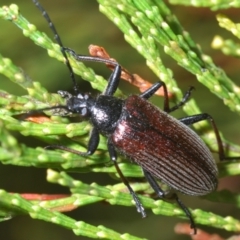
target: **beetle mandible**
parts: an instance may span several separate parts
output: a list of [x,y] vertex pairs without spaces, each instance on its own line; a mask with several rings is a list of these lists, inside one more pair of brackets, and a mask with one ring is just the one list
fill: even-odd
[[[222,142],[216,125],[212,117],[208,114],[204,113],[177,119],[173,118],[169,113],[174,111],[186,103],[190,96],[193,86],[188,90],[181,101],[175,106],[170,108],[169,103],[167,89],[166,85],[161,81],[154,84],[147,90],[139,95],[132,95],[124,99],[120,99],[113,96],[119,84],[121,73],[121,67],[117,62],[107,59],[76,54],[72,49],[64,47],[60,38],[49,16],[37,0],[33,0],[34,4],[38,7],[47,21],[54,34],[55,39],[60,46],[72,79],[74,86],[74,94],[64,91],[57,91],[61,96],[66,99],[66,105],[47,108],[47,109],[60,108],[64,109],[71,114],[79,114],[80,116],[87,117],[93,126],[91,133],[86,152],[82,152],[59,145],[55,145],[49,146],[49,148],[60,149],[84,156],[92,155],[98,147],[100,133],[108,138],[107,146],[110,157],[119,175],[131,194],[135,202],[137,210],[145,218],[146,213],[138,197],[131,187],[121,171],[117,163],[117,152],[126,156],[141,167],[147,180],[159,198],[163,199],[167,197],[155,179],[159,179],[175,190],[188,195],[199,196],[205,195],[215,190],[217,186],[218,182],[217,176],[218,172],[216,164],[210,151],[204,143],[196,133],[187,126],[203,120],[208,120],[211,122],[216,138],[218,146],[220,160],[226,159]],[[110,64],[115,66],[114,70],[108,79],[108,83],[104,92],[95,98],[87,94],[80,93],[74,74],[66,53],[70,54],[78,61],[89,61],[100,62]],[[147,100],[161,87],[164,89],[164,106],[163,110],[156,107]],[[196,227],[191,213],[174,192],[170,197],[175,200],[189,219],[191,227],[196,234]]]

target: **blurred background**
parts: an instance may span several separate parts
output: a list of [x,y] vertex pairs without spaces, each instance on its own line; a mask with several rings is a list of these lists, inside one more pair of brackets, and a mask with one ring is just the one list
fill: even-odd
[[[73,49],[77,52],[83,54],[88,54],[88,45],[95,44],[104,47],[112,57],[118,60],[118,62],[132,72],[137,74],[150,81],[155,82],[158,78],[146,67],[145,60],[125,42],[122,33],[103,15],[99,12],[97,2],[86,0],[65,0],[53,1],[41,0],[41,3],[50,15],[62,39],[64,45]],[[11,22],[0,21],[0,51],[3,56],[12,59],[15,65],[19,66],[33,79],[39,82],[52,93],[58,90],[72,90],[72,85],[67,68],[62,64],[53,59],[49,58],[45,50],[37,46],[30,40],[22,35],[21,31]],[[173,230],[175,224],[184,220],[171,217],[157,216],[148,211],[148,218],[142,219],[134,208],[114,206],[100,203],[78,209],[68,215],[78,220],[82,220],[94,225],[103,225],[122,233],[128,233],[153,240],[165,239],[170,240],[177,239],[182,240],[191,238],[187,236],[177,236]],[[204,52],[212,57],[216,65],[224,69],[229,77],[231,77],[236,84],[240,83],[239,76],[239,60],[229,56],[225,56],[219,51],[211,50],[211,41],[215,35],[232,38],[230,34],[219,27],[215,17],[216,13],[204,8],[195,8],[179,6],[169,6],[177,17],[182,25],[190,34],[195,41],[200,44]],[[196,89],[193,94],[202,111],[211,114],[214,118],[218,127],[224,134],[227,139],[240,144],[239,131],[239,117],[224,106],[222,102],[210,93],[208,89],[198,83],[193,75],[180,67],[168,56],[162,53],[163,61],[173,72],[183,92],[192,84]],[[0,188],[13,192],[24,193],[28,192],[39,193],[67,193],[66,189],[46,182],[46,169],[27,168],[4,165],[0,164]],[[21,216],[0,224],[0,239],[9,240],[43,239],[74,240],[87,238],[75,236],[71,231],[42,221],[33,220],[26,216]],[[239,211],[233,206],[225,204],[211,203],[194,197],[180,196],[186,205],[192,208],[198,208],[225,216],[229,215],[239,218]],[[22,14],[41,31],[46,32],[51,38],[52,34],[45,20],[30,0],[15,0],[14,3],[18,5]],[[116,182],[106,174],[73,174],[75,178],[87,183],[96,182],[100,184],[110,184]],[[14,85],[8,79],[0,75],[1,88],[15,94],[20,95],[27,94],[21,88]],[[227,188],[236,191],[240,190],[239,177],[232,177],[227,179],[221,179],[219,189]],[[88,64],[95,69],[96,73],[107,78],[111,72],[102,64]],[[125,94],[138,93],[137,89],[122,80],[120,87]],[[237,22],[239,21],[239,10],[220,11]],[[232,235],[228,232],[202,226],[198,226],[212,233],[216,232],[225,238]],[[80,88],[84,91],[91,91],[90,85],[79,79]],[[162,98],[153,96],[153,103],[162,106]],[[31,145],[31,141],[20,136],[19,140]],[[1,0],[1,5],[10,5],[9,0]],[[182,111],[177,111],[176,117],[185,117]]]

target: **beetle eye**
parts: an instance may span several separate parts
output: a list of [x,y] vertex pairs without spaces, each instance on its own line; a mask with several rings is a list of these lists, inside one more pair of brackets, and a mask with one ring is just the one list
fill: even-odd
[[80,92],[77,96],[77,98],[82,99],[83,99],[83,96]]
[[85,107],[81,109],[81,116],[86,116],[88,112],[86,107]]

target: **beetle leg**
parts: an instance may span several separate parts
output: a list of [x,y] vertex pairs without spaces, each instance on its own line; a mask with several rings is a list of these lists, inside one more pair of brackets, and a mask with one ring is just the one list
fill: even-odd
[[211,115],[210,115],[206,113],[201,113],[203,114],[198,114],[191,116],[189,116],[179,119],[179,121],[187,125],[191,125],[198,122],[205,120],[209,120],[210,121],[214,132],[216,137],[218,148],[219,159],[222,161],[222,160],[235,159],[239,159],[240,157],[226,157],[225,154],[223,144],[218,130],[215,122]]
[[114,69],[114,70],[111,74],[108,80],[108,84],[105,90],[102,94],[102,95],[106,95],[111,96],[114,94],[118,87],[121,75],[121,67],[118,63]]
[[194,90],[194,87],[192,86],[187,90],[189,91],[186,91],[181,101],[176,105],[172,107],[167,111],[165,112],[169,113],[174,111],[183,106],[189,99],[191,95],[192,90]]
[[194,231],[193,235],[194,233],[195,235],[197,231],[196,228],[192,215],[188,208],[186,207],[175,193],[170,196],[172,197],[166,197],[165,193],[164,192],[160,187],[153,176],[149,172],[142,168],[144,174],[151,187],[152,187],[155,192],[160,199],[164,199],[166,198],[175,200],[179,206],[184,212],[188,218],[190,222],[190,226]]
[[108,81],[108,83],[107,87],[103,93],[103,95],[107,95],[112,96],[115,92],[116,91],[119,84],[121,73],[121,67],[118,63],[114,61],[109,59],[105,59],[100,57],[95,57],[84,55],[77,54],[76,52],[71,49],[66,47],[63,47],[61,48],[64,53],[67,52],[71,55],[78,61],[82,61],[101,62],[106,64],[110,64],[114,66],[115,66],[115,68],[110,77]]
[[149,183],[152,188],[155,192],[157,194],[158,198],[163,199],[165,197],[165,193],[164,192],[160,187],[156,181],[149,172],[142,168],[143,172],[145,176],[145,177]]
[[160,81],[159,81],[154,84],[148,89],[138,96],[145,99],[149,99],[160,87],[163,87],[164,93],[164,111],[168,112],[169,110],[169,101],[167,88],[164,82]]
[[88,156],[93,154],[96,150],[99,143],[99,133],[97,129],[95,128],[93,128],[90,134],[90,138],[88,143],[87,152],[83,152],[73,149],[60,145],[51,145],[44,148],[51,149],[60,149],[69,152],[79,155],[84,156]]
[[176,105],[170,108],[169,105],[169,101],[168,97],[167,88],[164,82],[160,81],[154,84],[148,89],[146,91],[139,95],[141,98],[148,99],[161,87],[163,87],[164,91],[164,111],[168,113],[172,112],[176,110],[182,106],[189,100],[192,90],[194,90],[194,87],[191,86],[188,90],[184,95],[181,101]]
[[165,83],[161,81],[160,81],[158,82],[157,82],[154,84],[149,88],[141,94],[138,96],[145,99],[149,99],[159,88],[163,86],[164,90],[164,96],[165,94],[165,90],[167,95],[167,89]]
[[117,172],[121,179],[124,184],[125,184],[129,191],[132,196],[135,203],[136,204],[137,212],[141,213],[142,217],[145,218],[147,216],[145,210],[140,201],[138,197],[130,185],[127,179],[126,179],[118,165],[117,160],[117,154],[115,149],[113,145],[109,139],[108,141],[108,149],[110,157],[110,158],[113,162]]
[[193,233],[190,234],[194,234],[194,236],[197,232],[196,226],[191,213],[187,207],[185,206],[175,192],[171,197],[172,199],[176,200],[176,201],[180,207],[184,212],[190,221],[190,228],[193,229]]

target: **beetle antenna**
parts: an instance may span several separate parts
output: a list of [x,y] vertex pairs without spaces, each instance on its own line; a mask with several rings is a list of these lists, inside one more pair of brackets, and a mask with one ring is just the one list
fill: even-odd
[[56,105],[58,106],[53,106],[39,109],[35,110],[32,110],[28,111],[28,114],[31,114],[29,115],[37,113],[41,113],[45,111],[50,111],[56,109],[62,109],[66,111],[67,113],[68,111],[67,106],[63,105]]
[[76,94],[79,93],[79,87],[76,81],[74,73],[71,65],[65,51],[63,44],[59,35],[54,25],[45,9],[43,8],[37,0],[32,0],[35,5],[41,12],[43,16],[47,21],[49,25],[50,28],[54,34],[54,38],[59,45],[61,49],[62,54],[66,61],[65,61],[70,73],[70,76],[72,80],[74,87],[73,86],[74,91]]
[[108,64],[114,65],[115,67],[120,65],[119,64],[119,63],[113,60],[100,57],[90,56],[86,55],[78,54],[73,50],[72,49],[67,47],[63,47],[64,51],[69,53],[71,55],[78,61],[82,61],[97,62]]

